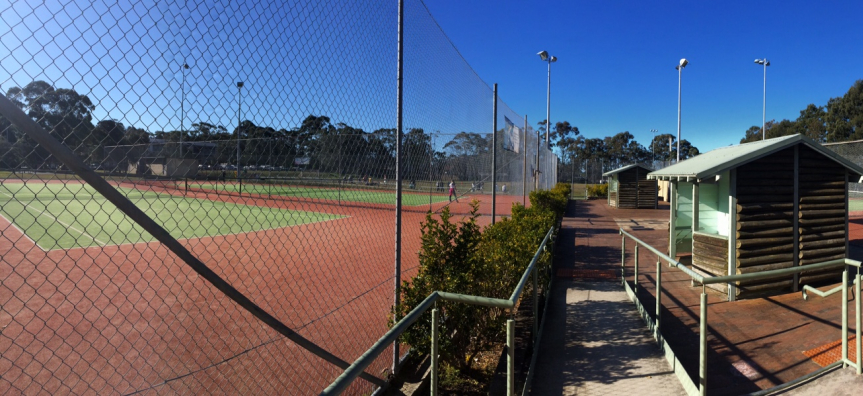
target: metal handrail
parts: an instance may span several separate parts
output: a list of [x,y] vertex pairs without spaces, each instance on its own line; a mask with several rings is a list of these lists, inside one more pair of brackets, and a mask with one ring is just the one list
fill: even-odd
[[[424,313],[435,304],[437,300],[442,300],[497,308],[510,309],[514,308],[521,294],[530,275],[534,270],[541,254],[556,227],[552,226],[547,233],[509,299],[501,299],[437,291],[433,292],[416,307],[400,320],[364,353],[325,389],[321,393],[321,395],[339,395],[386,349]],[[510,389],[513,383],[514,361],[509,361],[508,366],[507,394],[513,394],[514,389]],[[511,339],[510,335],[513,320],[509,319],[507,324],[508,340]],[[436,375],[436,364],[437,358],[433,353],[432,362],[432,370]],[[435,384],[432,385],[434,394]],[[533,291],[536,292],[536,284]]]
[[627,236],[656,255],[660,258],[667,261],[672,267],[676,267],[688,275],[694,280],[699,283],[703,283],[704,277],[690,269],[683,264],[663,253],[629,233],[620,228],[620,234]]
[[[831,289],[826,291],[822,291],[816,288],[809,285],[804,285],[802,289],[802,297],[804,300],[808,300],[808,294],[811,293],[823,298],[834,294],[842,290],[843,286],[841,285],[835,287]],[[856,284],[856,279],[852,282]]]
[[[698,394],[706,396],[707,356],[707,302],[706,285],[711,284],[757,280],[798,273],[804,271],[844,266],[843,279],[841,287],[843,294],[842,319],[842,358],[840,362],[843,366],[855,367],[858,375],[863,374],[863,357],[861,351],[862,342],[858,342],[856,346],[857,357],[855,362],[850,361],[848,357],[848,289],[849,266],[858,268],[853,282],[855,294],[856,323],[861,323],[861,313],[863,309],[860,296],[861,288],[861,262],[847,258],[828,261],[796,267],[765,271],[756,273],[721,276],[703,276],[620,228],[619,232],[622,236],[621,266],[625,266],[625,249],[627,236],[636,242],[634,261],[634,286],[637,291],[638,277],[638,249],[640,245],[655,254],[659,259],[667,261],[671,266],[679,269],[691,277],[692,281],[702,284],[702,290],[700,302],[700,329]],[[661,274],[657,273],[655,324],[655,332],[658,340],[663,339],[660,330],[660,323],[661,308],[660,304],[661,288]],[[822,369],[815,373],[811,373],[792,381],[757,393],[764,394],[783,389],[791,384],[806,380],[826,371]],[[856,326],[856,339],[861,341],[861,326]],[[622,279],[625,283],[625,272],[622,270]],[[638,300],[637,293],[633,293],[634,299]],[[656,268],[659,272],[659,261]]]

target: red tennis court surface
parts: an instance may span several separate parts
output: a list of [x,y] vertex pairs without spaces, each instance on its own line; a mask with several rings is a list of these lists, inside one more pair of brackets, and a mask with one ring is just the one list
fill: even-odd
[[[157,242],[43,252],[6,221],[0,219],[0,304],[0,393],[128,393],[139,392],[271,394],[318,393],[342,371],[303,350],[252,317],[203,280]],[[235,203],[347,215],[341,219],[286,228],[180,241],[195,255],[246,296],[300,334],[350,363],[386,332],[393,292],[395,214],[392,206],[385,208],[352,207],[312,200],[271,200],[261,196],[215,194],[152,188],[161,192]],[[416,273],[423,210],[403,212],[402,280]],[[469,198],[480,199],[483,213],[491,213],[490,194],[464,197],[450,205],[457,219],[469,212]],[[391,362],[392,351],[384,353],[367,371],[383,379]],[[499,196],[495,213],[508,216],[511,204],[522,197]],[[366,381],[356,380],[352,393],[367,393],[372,389]],[[492,222],[488,215],[478,218],[481,226]],[[448,203],[437,203],[431,208],[437,211]]]
[[858,213],[854,212],[849,217],[849,221],[848,225],[849,229],[849,243],[859,246],[863,247],[863,213]]

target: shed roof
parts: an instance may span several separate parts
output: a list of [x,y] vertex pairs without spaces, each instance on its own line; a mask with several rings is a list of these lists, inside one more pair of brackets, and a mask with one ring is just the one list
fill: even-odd
[[801,143],[820,153],[829,159],[843,166],[859,176],[863,176],[863,168],[817,143],[813,140],[802,135],[797,134],[737,145],[718,148],[673,165],[650,173],[647,179],[672,180],[698,180],[713,177],[720,173]]
[[632,164],[614,170],[603,173],[602,176],[609,176],[637,167],[647,170],[649,172],[653,171],[653,170],[645,166],[638,164]]

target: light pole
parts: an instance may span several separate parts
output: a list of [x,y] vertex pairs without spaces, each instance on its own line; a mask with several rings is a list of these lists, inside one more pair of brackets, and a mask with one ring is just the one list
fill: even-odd
[[183,151],[184,129],[184,123],[185,117],[184,113],[185,93],[185,88],[186,72],[189,68],[189,64],[183,63],[182,76],[181,99],[181,119],[180,142],[180,158],[183,159]]
[[656,129],[649,130],[653,133],[654,137],[651,143],[652,157],[652,165],[654,168],[656,167],[655,162],[655,145],[656,133],[659,131]]
[[546,61],[548,65],[548,71],[547,94],[547,106],[546,129],[546,133],[545,137],[546,141],[546,147],[550,146],[549,145],[550,115],[550,65],[558,60],[555,56],[549,56],[548,51],[542,51],[538,53],[542,61]]
[[767,66],[770,66],[770,62],[765,58],[763,59],[755,59],[754,63],[763,65],[764,73],[764,78],[763,101],[762,126],[762,140],[766,140],[766,70]]
[[242,181],[240,177],[241,173],[240,160],[240,150],[241,128],[241,96],[242,88],[244,84],[241,80],[236,83],[238,90],[238,116],[237,139],[237,152],[236,156],[237,170],[237,178],[239,183],[240,193],[241,194],[242,185]]
[[682,70],[688,65],[688,61],[685,58],[680,60],[679,65],[675,67],[679,73],[678,98],[678,120],[677,143],[677,163],[679,163],[680,157],[680,140],[681,118],[681,82]]

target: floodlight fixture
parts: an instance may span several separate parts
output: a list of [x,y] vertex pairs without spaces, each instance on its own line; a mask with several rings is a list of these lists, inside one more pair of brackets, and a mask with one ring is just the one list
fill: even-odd
[[180,158],[184,158],[183,153],[184,128],[185,116],[185,111],[184,107],[185,103],[185,97],[186,75],[186,71],[190,68],[188,64],[184,62],[183,67],[181,71],[182,75],[181,98],[181,118],[180,139],[180,143],[179,150]]
[[546,148],[549,148],[549,140],[550,118],[550,65],[558,60],[555,56],[550,56],[548,52],[543,50],[538,53],[542,61],[546,61],[548,65],[548,72],[547,95],[547,106],[546,129]]
[[762,140],[766,140],[766,67],[770,66],[770,62],[765,58],[763,59],[755,59],[754,63],[758,64],[763,65],[764,72],[763,93],[763,101],[762,124]]
[[680,141],[681,119],[681,89],[682,71],[689,63],[687,59],[683,58],[679,60],[679,65],[674,68],[679,72],[678,89],[678,119],[677,154],[677,161],[679,164],[680,156]]

